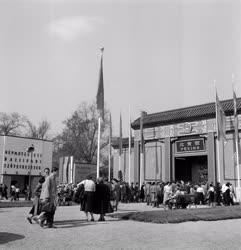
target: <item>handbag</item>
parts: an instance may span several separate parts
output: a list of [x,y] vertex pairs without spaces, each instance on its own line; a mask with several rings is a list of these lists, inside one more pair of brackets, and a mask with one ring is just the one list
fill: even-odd
[[44,212],[50,213],[53,212],[55,207],[53,203],[51,202],[47,202],[43,204],[42,207],[41,211]]

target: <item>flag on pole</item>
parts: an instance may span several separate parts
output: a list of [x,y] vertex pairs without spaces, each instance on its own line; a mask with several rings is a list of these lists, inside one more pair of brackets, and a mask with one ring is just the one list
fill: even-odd
[[[239,161],[240,161],[239,154],[239,139],[238,126],[238,122],[237,105],[237,99],[236,94],[233,88],[233,94],[234,112],[234,122],[235,140],[235,146],[236,150],[235,154],[235,158],[237,170],[237,175],[238,183],[237,187],[240,189],[240,168]],[[237,190],[237,197],[239,201],[240,199],[240,191],[239,189],[239,193]]]
[[216,115],[217,137],[219,141],[222,137],[224,140],[225,143],[226,141],[226,118],[225,113],[223,109],[220,101],[219,100],[218,95],[216,90]]
[[[101,51],[101,59],[100,72],[98,88],[96,99],[97,103],[97,109],[100,113],[100,115],[104,121],[104,91],[103,74],[103,53],[104,49],[102,46]],[[101,129],[100,131],[101,123],[101,119],[99,116],[98,121],[98,131],[97,148],[97,178],[99,178],[100,158],[100,137]]]
[[131,184],[131,139],[132,135],[131,122],[130,105],[129,107],[129,154],[128,158],[129,162],[128,167],[129,165],[128,170],[129,170],[128,173],[128,178],[129,176],[128,181],[130,186]]
[[143,121],[145,113],[144,111],[141,112],[140,125],[140,144],[141,142],[140,149],[140,168],[139,179],[140,177],[139,181],[140,189],[141,187],[141,186],[144,180],[145,166],[145,158],[144,153],[145,155],[144,143],[143,126]]
[[100,66],[99,81],[97,95],[96,97],[97,101],[97,110],[99,111],[102,118],[104,121],[104,89],[103,72],[103,53],[104,49],[102,46],[101,50],[102,54],[101,55],[101,62]]
[[120,113],[120,121],[119,136],[119,156],[123,155],[122,154],[122,118]]

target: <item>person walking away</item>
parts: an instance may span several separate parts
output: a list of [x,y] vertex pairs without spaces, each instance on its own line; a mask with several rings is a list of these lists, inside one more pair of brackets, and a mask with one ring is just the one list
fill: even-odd
[[134,202],[138,202],[137,203],[139,202],[139,191],[140,193],[139,187],[139,183],[136,183],[135,187],[134,188]]
[[8,200],[7,191],[8,187],[4,184],[3,184],[2,189],[3,199],[4,197],[7,201]]
[[151,193],[150,189],[151,191],[151,186],[150,182],[147,182],[146,185],[145,190],[146,202],[148,206],[151,202]]
[[20,189],[19,187],[16,187],[15,191],[16,201],[19,201]]
[[2,200],[3,194],[3,184],[0,184],[0,200]]
[[157,190],[156,188],[157,196],[156,194],[157,198],[157,205],[156,203],[158,209],[159,207],[159,205],[163,203],[163,187],[162,183],[159,183],[157,186]]
[[43,217],[40,218],[40,226],[43,226],[43,223],[46,219],[47,225],[47,227],[50,228],[54,227],[53,225],[55,210],[56,210],[57,202],[56,197],[57,199],[57,186],[56,177],[58,170],[57,166],[52,168],[52,173],[47,177],[45,181],[42,185],[41,196],[40,194],[41,205],[42,207],[41,212],[45,212]]
[[96,214],[100,214],[98,221],[105,221],[105,219],[104,217],[106,213],[109,213],[114,211],[109,208],[111,208],[110,203],[110,191],[109,186],[105,184],[103,178],[99,178],[97,181],[95,195],[95,204],[94,213]]
[[163,205],[166,206],[166,202],[168,201],[172,194],[172,184],[171,182],[167,182],[167,183],[164,187],[164,192]]
[[10,189],[10,193],[11,199],[10,200],[11,202],[16,200],[16,189],[15,185],[11,185]]
[[120,185],[118,180],[114,178],[113,181],[113,185],[114,183],[113,188],[113,197],[115,201],[114,204],[115,202],[113,209],[117,211],[118,206],[120,198],[119,199],[120,195]]
[[215,191],[213,185],[214,184],[210,184],[208,191],[208,198],[209,206],[214,207],[215,205],[214,201],[215,199],[214,200],[215,196]]
[[220,183],[218,182],[217,182],[215,187],[216,203],[217,206],[221,206],[222,198],[222,189],[221,191],[222,188]]
[[197,190],[198,204],[202,204],[203,206],[204,202],[204,195],[205,195],[203,187],[202,188],[201,184],[199,184]]
[[93,217],[94,207],[94,194],[96,190],[96,186],[91,176],[90,177],[84,180],[78,184],[78,186],[82,184],[84,185],[84,194],[85,210],[86,218],[88,222],[88,213],[90,213],[91,219],[91,221],[94,221],[94,215]]
[[140,201],[143,202],[144,202],[145,198],[145,184],[143,183],[141,187],[140,194]]
[[227,206],[234,205],[231,195],[230,184],[229,182],[225,185],[227,186],[226,190],[224,194],[224,204]]
[[135,194],[135,187],[133,182],[132,181],[130,189],[131,191],[130,201],[133,202],[134,202]]

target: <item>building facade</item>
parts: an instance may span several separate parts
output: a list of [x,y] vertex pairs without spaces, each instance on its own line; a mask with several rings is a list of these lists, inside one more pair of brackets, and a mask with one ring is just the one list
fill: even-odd
[[119,149],[119,139],[117,138],[113,138],[111,143],[113,150],[112,152],[113,158],[112,164],[113,168],[113,177],[117,179],[119,178],[118,176],[118,172],[121,171],[122,173],[122,177],[123,181],[127,182],[131,182],[130,183],[135,181],[135,174],[136,176],[134,165],[134,139],[132,136],[131,143],[131,147],[129,152],[129,138],[123,138],[122,141],[122,153],[120,156]]
[[[32,191],[36,186],[40,177],[43,173],[44,167],[52,168],[52,141],[29,138],[24,137],[12,136],[4,136],[0,135],[0,176],[1,180],[0,183],[3,183],[7,185],[9,191],[11,184],[15,184],[22,190],[26,190],[29,183]],[[28,147],[33,146],[34,150],[32,153],[28,153]]]
[[[221,101],[226,117],[226,139],[217,140],[216,116],[215,109],[215,103],[211,103],[173,110],[152,114],[146,114],[143,118],[144,156],[144,164],[140,164],[140,146],[141,142],[140,129],[140,118],[136,119],[132,124],[134,131],[134,146],[132,156],[133,157],[132,182],[153,181],[173,181],[177,180],[190,181],[196,183],[205,182],[214,183],[219,182],[223,183],[230,182],[237,187],[237,168],[234,131],[233,100]],[[239,138],[241,129],[241,98],[237,98],[237,105],[239,124]],[[114,174],[119,167],[116,154],[114,162]],[[239,155],[240,153],[240,139],[239,141]]]

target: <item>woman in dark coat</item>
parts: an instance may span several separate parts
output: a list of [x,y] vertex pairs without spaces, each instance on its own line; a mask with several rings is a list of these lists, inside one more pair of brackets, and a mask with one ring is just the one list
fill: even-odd
[[28,216],[27,219],[28,220],[30,224],[32,224],[32,220],[36,218],[34,217],[38,215],[41,213],[41,209],[40,198],[39,200],[40,196],[42,187],[43,182],[44,184],[45,179],[43,176],[39,181],[37,186],[34,191],[34,193],[35,197],[34,195],[33,205],[29,213],[30,214],[32,215],[30,216]]
[[100,214],[99,221],[105,221],[104,215],[107,213],[113,212],[113,209],[111,209],[110,200],[110,193],[111,191],[108,185],[105,184],[102,178],[99,178],[96,186],[95,199],[95,206],[94,213],[96,214]]

